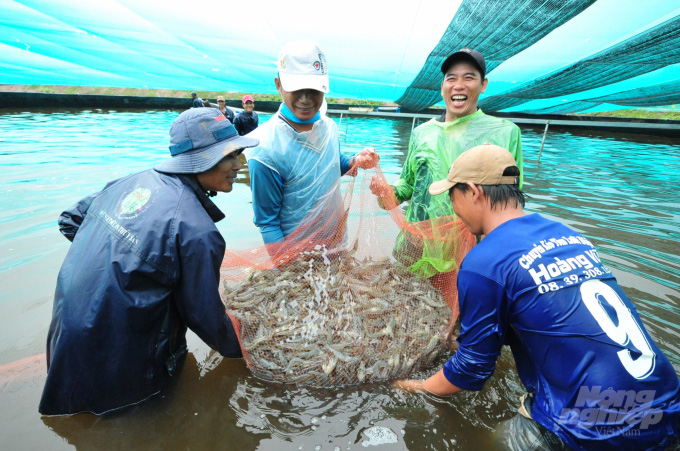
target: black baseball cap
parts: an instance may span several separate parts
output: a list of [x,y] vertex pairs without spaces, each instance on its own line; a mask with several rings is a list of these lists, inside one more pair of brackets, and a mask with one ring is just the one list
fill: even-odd
[[460,60],[465,60],[473,63],[480,71],[482,80],[485,78],[486,70],[485,60],[482,54],[470,48],[464,48],[448,56],[441,66],[441,73],[446,74],[451,65]]

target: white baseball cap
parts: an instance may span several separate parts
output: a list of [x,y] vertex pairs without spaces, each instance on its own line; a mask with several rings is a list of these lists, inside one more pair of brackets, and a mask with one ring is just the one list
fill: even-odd
[[329,92],[329,83],[327,63],[325,55],[316,42],[312,40],[301,40],[299,41],[291,41],[284,45],[279,54],[278,68],[280,81],[283,89],[289,92],[305,89],[312,89],[326,93]]

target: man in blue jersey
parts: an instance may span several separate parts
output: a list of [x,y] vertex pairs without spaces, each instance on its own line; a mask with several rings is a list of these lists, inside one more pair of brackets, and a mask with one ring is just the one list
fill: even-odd
[[519,376],[529,394],[523,398],[518,415],[501,426],[501,446],[512,449],[661,449],[677,444],[680,425],[680,382],[673,367],[646,330],[634,306],[618,285],[610,270],[605,267],[590,242],[574,230],[536,214],[525,215],[522,208],[526,199],[519,187],[520,172],[510,152],[498,146],[486,144],[465,151],[453,164],[446,179],[432,184],[429,190],[434,195],[448,191],[455,213],[472,233],[486,236],[464,259],[458,275],[461,327],[458,350],[439,372],[424,381],[412,380],[399,381],[394,384],[403,389],[428,391],[438,395],[448,395],[464,390],[480,390],[493,371],[502,346],[509,343],[515,359]]
[[[311,235],[324,241],[328,237],[332,242],[335,231],[342,230],[343,207],[339,189],[339,179],[355,165],[365,169],[375,166],[379,158],[373,148],[367,147],[360,154],[349,156],[341,153],[337,125],[322,111],[325,93],[329,91],[328,67],[325,55],[316,42],[309,40],[288,42],[280,51],[275,85],[282,98],[282,103],[277,113],[252,133],[260,140],[260,145],[245,153],[248,162],[253,200],[254,220],[270,253],[275,254],[280,245],[290,236],[295,239],[307,239]],[[313,221],[313,226],[297,228]]]

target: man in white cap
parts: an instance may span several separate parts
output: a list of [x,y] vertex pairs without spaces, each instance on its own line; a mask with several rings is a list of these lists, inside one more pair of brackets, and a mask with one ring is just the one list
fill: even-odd
[[275,253],[281,243],[300,226],[305,218],[317,218],[317,225],[306,230],[304,226],[294,235],[296,239],[304,239],[310,232],[318,236],[319,228],[331,235],[341,229],[342,201],[339,191],[339,178],[355,165],[362,168],[369,168],[376,165],[379,157],[372,148],[366,148],[359,154],[350,157],[340,152],[339,138],[336,123],[320,111],[325,101],[324,96],[329,90],[328,66],[325,55],[316,42],[309,40],[288,42],[280,51],[278,65],[278,75],[274,81],[283,101],[279,109],[272,118],[253,132],[260,140],[260,145],[246,152],[250,175],[254,214],[254,222],[259,228],[264,242],[271,253]]
[[239,167],[238,156],[244,148],[257,145],[257,140],[239,136],[235,128],[217,109],[197,108],[182,112],[170,128],[170,158],[151,169],[110,182],[102,190],[83,199],[59,217],[59,229],[72,244],[59,273],[47,343],[48,374],[39,408],[44,415],[68,415],[83,412],[102,414],[140,402],[160,392],[180,369],[187,351],[185,335],[188,327],[211,347],[227,357],[241,357],[239,343],[218,291],[220,267],[225,251],[225,242],[215,224],[225,216],[208,197],[219,192],[231,192]]
[[634,306],[619,286],[611,271],[603,265],[592,244],[573,229],[535,214],[526,215],[523,210],[525,198],[519,187],[520,171],[511,153],[502,147],[484,144],[465,151],[453,164],[446,179],[430,184],[431,195],[447,194],[455,212],[472,234],[486,236],[463,260],[457,279],[460,307],[461,329],[458,350],[442,369],[428,379],[397,381],[395,386],[409,390],[423,390],[438,395],[451,395],[463,390],[479,391],[494,371],[496,360],[504,344],[510,344],[521,381],[529,393],[521,399],[520,414],[499,426],[500,449],[526,450],[531,449],[664,449],[677,443],[680,424],[680,382],[673,367],[646,330]]

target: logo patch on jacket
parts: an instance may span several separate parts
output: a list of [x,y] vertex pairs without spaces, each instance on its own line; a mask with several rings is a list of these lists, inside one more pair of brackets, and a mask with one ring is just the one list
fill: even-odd
[[127,194],[117,206],[116,211],[119,219],[133,219],[135,218],[150,206],[151,190],[141,187],[139,187],[134,189],[131,193]]

